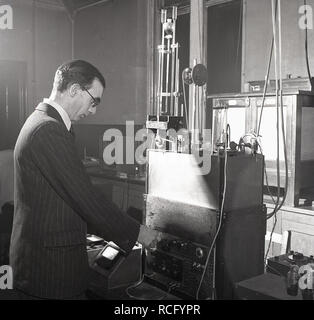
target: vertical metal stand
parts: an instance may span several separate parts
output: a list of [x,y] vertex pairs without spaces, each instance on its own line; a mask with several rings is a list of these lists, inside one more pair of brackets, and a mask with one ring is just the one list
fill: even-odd
[[163,115],[178,116],[178,108],[179,70],[178,47],[178,43],[176,43],[176,33],[177,7],[173,7],[171,18],[167,17],[167,9],[161,9],[162,36],[161,45],[158,46],[158,73],[157,96],[157,116]]

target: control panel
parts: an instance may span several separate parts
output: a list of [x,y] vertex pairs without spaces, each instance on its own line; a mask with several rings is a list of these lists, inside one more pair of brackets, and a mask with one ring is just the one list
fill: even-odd
[[201,287],[198,294],[200,299],[206,299],[211,295],[213,284],[213,259],[214,255],[212,253],[207,267],[205,271],[206,260],[209,252],[209,247],[172,236],[168,234],[163,234],[162,240],[158,241],[155,249],[146,251],[146,267],[145,274],[147,279],[152,281],[158,286],[180,297],[185,298],[195,299],[198,291],[203,273],[205,273],[203,279]]

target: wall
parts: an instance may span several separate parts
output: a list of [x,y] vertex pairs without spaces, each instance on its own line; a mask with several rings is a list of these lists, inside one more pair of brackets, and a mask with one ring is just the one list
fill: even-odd
[[[0,30],[0,60],[26,61],[27,65],[28,106],[27,114],[31,113],[35,105],[50,94],[54,73],[56,69],[62,62],[71,58],[71,24],[66,12],[56,9],[51,9],[36,7],[35,20],[33,19],[33,10],[31,5],[25,3],[25,0],[14,1],[7,1],[6,3],[11,5],[13,9],[13,30]],[[33,24],[35,22],[35,51],[33,41]]]
[[145,120],[147,104],[146,46],[147,42],[146,0],[114,0],[78,12],[75,18],[75,58],[84,59],[89,61],[97,66],[104,75],[107,82],[107,86],[103,96],[102,102],[95,116],[91,116],[79,123],[83,124],[108,124],[112,125],[121,124],[125,124],[125,120],[134,120],[136,124],[143,124]]
[[[272,36],[271,11],[271,0],[245,0],[245,8],[246,12],[244,20],[244,51],[243,81],[264,80],[267,68]],[[298,22],[301,16],[298,12],[300,6],[304,4],[304,0],[281,0],[282,16],[282,74],[284,78],[288,73],[295,77],[300,76],[307,77],[304,43],[305,35],[305,31],[299,28]],[[313,41],[314,31],[308,29],[309,53],[310,64],[312,73],[314,74],[314,43]],[[307,2],[314,10],[314,0],[307,0]],[[274,68],[272,64],[271,74],[271,78],[274,79]]]

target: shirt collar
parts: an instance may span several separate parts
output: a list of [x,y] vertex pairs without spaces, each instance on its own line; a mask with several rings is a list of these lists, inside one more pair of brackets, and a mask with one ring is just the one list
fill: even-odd
[[60,115],[63,121],[66,126],[67,130],[70,131],[71,125],[71,121],[66,111],[56,102],[48,98],[44,98],[43,101],[45,103],[50,105],[54,108],[56,109],[56,110]]

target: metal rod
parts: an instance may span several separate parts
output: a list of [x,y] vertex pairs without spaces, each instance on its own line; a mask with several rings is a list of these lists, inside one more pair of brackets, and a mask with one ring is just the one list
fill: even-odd
[[175,76],[175,51],[174,44],[172,44],[171,57],[171,85],[170,94],[171,92],[170,101],[170,114],[173,115],[174,113],[174,94]]
[[197,87],[197,102],[198,118],[198,129],[200,133],[201,128],[202,114],[201,97],[201,93],[200,95],[201,89],[200,87]]
[[37,61],[36,50],[36,22],[37,17],[36,12],[36,2],[37,1],[33,0],[32,5],[33,3],[32,10],[32,65],[33,63],[32,70],[32,80],[33,106],[34,104],[35,106],[37,93],[36,88],[36,75],[37,71],[36,66]]
[[280,93],[282,90],[282,40],[281,35],[282,37],[281,26],[281,0],[278,0],[278,50],[279,70],[279,87]]
[[[178,43],[176,43],[176,28],[177,12],[177,8],[178,7],[174,6],[172,12],[173,26],[172,24],[173,30],[172,41],[173,53],[172,51],[173,58],[172,71],[173,69],[172,76],[172,81],[173,79],[171,91],[172,92],[171,99],[171,107],[172,111],[170,112],[173,112],[174,106],[174,100],[175,102],[175,107],[177,111],[175,115],[178,115],[178,113],[177,93],[178,93],[177,85],[179,81],[178,64]],[[173,93],[175,89],[176,93]]]
[[[202,105],[203,109],[202,122],[202,129],[205,130],[206,124],[206,90],[207,92],[206,87],[206,83],[203,87],[202,95],[203,101]],[[203,135],[204,137],[204,134]]]
[[[171,83],[171,100],[170,111],[172,115],[174,112],[174,93],[176,80],[178,80],[177,73],[175,73],[175,67],[177,64],[177,60],[176,62],[177,57],[176,52],[177,54],[178,49],[176,45],[176,37],[175,39],[176,31],[176,25],[175,21],[177,17],[176,7],[173,7],[172,18],[173,18],[172,31],[172,64]],[[176,79],[175,77],[176,75]]]
[[173,6],[172,10],[173,8],[172,13],[172,17],[174,21],[174,23],[177,18],[177,8],[178,7],[174,6]]
[[[175,98],[175,107],[177,110],[178,112],[178,100],[179,84],[179,68],[180,62],[178,58],[178,49],[176,52],[177,57],[176,58],[176,76],[175,80],[176,79]],[[178,117],[179,115],[179,111],[177,115]]]
[[193,134],[194,126],[194,119],[195,113],[194,106],[195,108],[194,101],[194,84],[192,84],[192,109],[191,107],[192,111],[191,114],[192,118],[190,124],[190,130],[192,133],[192,143],[194,140]]
[[[164,92],[163,91],[163,87],[164,73],[164,55],[165,45],[164,36],[165,30],[165,26],[163,23],[162,34],[162,46],[161,63],[161,89],[160,93]],[[162,110],[162,101],[163,103],[162,95],[160,95],[159,107],[160,113]]]
[[[193,82],[192,87],[192,112],[193,110],[192,117],[192,143],[195,143],[195,131],[196,113],[196,86]],[[196,64],[196,59],[194,59],[193,62],[193,66],[197,65]]]
[[161,91],[162,91],[161,86],[161,57],[162,53],[160,48],[159,48],[158,65],[158,75],[157,92],[157,115],[160,115],[160,107]]
[[160,58],[159,62],[160,74],[159,92],[158,107],[158,116],[162,113],[163,95],[162,96],[163,91],[164,71],[164,60],[165,42],[164,38],[165,30],[165,24],[167,16],[167,11],[164,9],[162,9],[161,12],[162,33],[162,43],[160,47],[159,45],[160,51]]
[[167,10],[166,9],[162,9],[161,12],[161,23],[164,24],[166,22],[167,18]]
[[[166,67],[166,84],[165,93],[168,94],[169,84],[169,68],[170,50],[170,40],[168,37],[167,42],[167,51],[166,56],[167,54]],[[168,113],[168,105],[169,99],[167,95],[166,97],[165,108],[165,112]]]
[[[199,106],[200,108],[199,99],[199,88],[200,87],[196,86],[195,91],[195,96],[196,112],[196,132],[197,130],[196,134],[198,134],[200,126],[200,110]],[[195,141],[198,141],[198,137],[197,135],[197,140]]]

